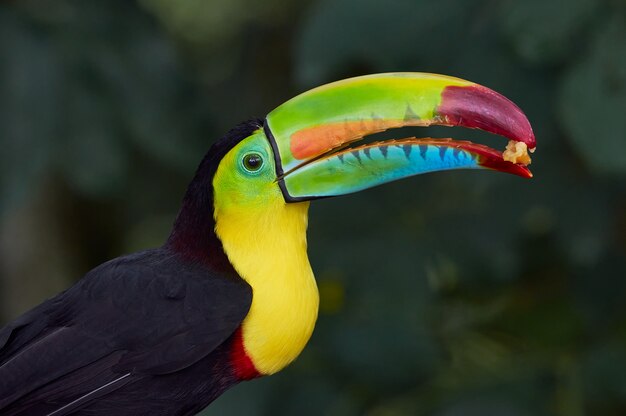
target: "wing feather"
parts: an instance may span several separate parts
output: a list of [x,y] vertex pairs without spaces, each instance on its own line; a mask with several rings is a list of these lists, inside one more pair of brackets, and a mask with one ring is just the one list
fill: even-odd
[[163,248],[120,258],[104,264],[89,273],[73,287],[22,316],[0,332],[0,413],[19,414],[21,410],[35,406],[48,409],[47,413],[59,411],[58,416],[68,412],[59,410],[66,406],[73,410],[129,382],[140,382],[143,375],[167,374],[189,367],[209,354],[233,334],[248,312],[252,298],[251,288],[240,277],[218,275],[200,264],[188,264]]

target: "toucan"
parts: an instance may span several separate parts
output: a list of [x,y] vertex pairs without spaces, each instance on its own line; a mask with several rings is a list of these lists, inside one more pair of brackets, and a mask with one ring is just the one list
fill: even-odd
[[[529,120],[513,102],[486,87],[453,77],[421,73],[390,73],[355,77],[324,85],[303,93],[272,110],[265,118],[247,121],[234,128],[209,148],[186,192],[169,236],[161,247],[119,257],[93,269],[71,287],[22,315],[0,330],[0,414],[5,416],[122,415],[195,415],[236,383],[279,372],[299,355],[312,334],[318,313],[319,294],[308,258],[306,233],[310,200],[347,194],[421,173],[454,169],[489,169],[531,178],[529,152],[537,147]],[[480,129],[509,139],[505,152],[468,141],[416,137],[374,142],[363,141],[366,136],[393,128],[430,125],[461,126]]]

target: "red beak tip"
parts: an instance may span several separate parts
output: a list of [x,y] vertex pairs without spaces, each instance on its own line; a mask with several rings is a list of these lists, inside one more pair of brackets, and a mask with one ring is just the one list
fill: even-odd
[[536,148],[536,140],[530,123],[520,108],[504,96],[486,87],[475,84],[470,86],[447,86],[442,93],[442,101],[436,112],[443,117],[452,125],[458,125],[470,128],[476,128],[508,138],[516,141],[523,142],[531,149]]

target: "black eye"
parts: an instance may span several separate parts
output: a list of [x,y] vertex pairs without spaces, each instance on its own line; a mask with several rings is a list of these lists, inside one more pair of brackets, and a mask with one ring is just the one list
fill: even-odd
[[263,160],[261,156],[257,153],[249,153],[244,156],[243,161],[243,165],[245,169],[251,172],[256,172],[261,168],[263,164]]

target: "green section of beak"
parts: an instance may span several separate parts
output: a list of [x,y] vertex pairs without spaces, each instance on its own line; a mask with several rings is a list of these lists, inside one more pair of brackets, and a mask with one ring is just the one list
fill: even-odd
[[297,96],[278,107],[267,116],[266,123],[276,140],[276,145],[280,154],[280,163],[283,172],[288,172],[308,159],[321,155],[330,150],[359,139],[365,135],[397,127],[427,125],[434,123],[436,116],[435,111],[440,104],[444,88],[451,86],[468,86],[474,84],[457,78],[433,74],[411,73],[391,73],[356,77],[328,84],[311,90]]

